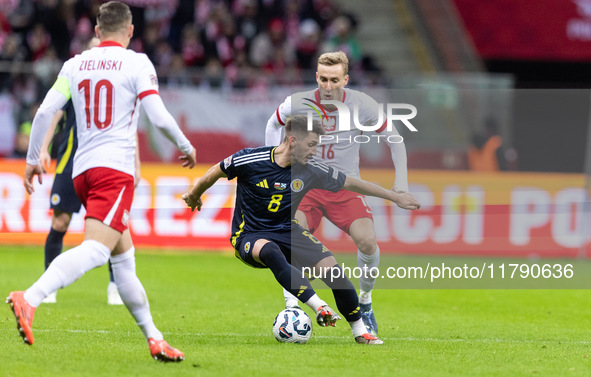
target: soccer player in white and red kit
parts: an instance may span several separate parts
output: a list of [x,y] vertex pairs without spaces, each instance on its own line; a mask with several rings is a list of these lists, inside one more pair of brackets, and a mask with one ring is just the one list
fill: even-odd
[[[362,134],[354,125],[354,120],[350,119],[351,130],[347,131],[339,130],[339,113],[335,106],[323,106],[319,103],[323,100],[341,101],[349,108],[352,119],[355,107],[359,109],[358,116],[359,123],[365,126],[373,126],[379,124],[381,110],[374,99],[362,92],[346,88],[348,81],[348,60],[343,51],[322,54],[318,59],[316,78],[318,89],[297,93],[288,97],[271,116],[266,127],[266,145],[277,145],[281,142],[285,121],[290,115],[307,114],[312,108],[321,112],[324,129],[326,134],[321,140],[318,158],[328,165],[352,177],[359,178],[359,143],[355,142],[355,137]],[[312,190],[304,198],[298,208],[296,218],[303,227],[308,229],[313,233],[319,226],[323,216],[351,236],[358,249],[357,259],[359,267],[368,269],[379,266],[379,248],[377,244],[371,210],[364,196],[344,190],[334,193],[321,190]],[[381,113],[382,125],[377,131],[387,143],[390,148],[396,172],[393,190],[399,193],[408,192],[406,150],[402,139],[393,125],[391,130],[387,129],[386,117]],[[369,333],[377,335],[378,328],[372,308],[371,292],[377,280],[366,273],[360,277],[360,308],[363,320]],[[287,306],[297,305],[297,300],[288,292],[284,290]]]
[[159,95],[156,71],[147,56],[126,49],[133,34],[132,16],[128,5],[113,1],[100,5],[95,31],[101,42],[99,46],[78,55],[65,62],[54,85],[47,94],[33,121],[24,184],[28,194],[34,192],[33,179],[37,174],[41,183],[42,167],[39,163],[39,155],[44,136],[55,113],[71,98],[76,112],[78,144],[72,175],[76,192],[87,211],[85,219],[85,238],[84,243],[55,258],[44,274],[27,291],[11,292],[7,300],[15,314],[20,333],[26,344],[33,344],[32,323],[35,309],[47,295],[74,282],[89,270],[104,265],[110,258],[114,276],[121,298],[147,339],[152,357],[160,361],[182,361],[184,354],[168,345],[153,322],[145,291],[135,272],[134,247],[127,227],[134,190],[135,149],[139,106],[141,101],[149,118],[183,153],[183,166],[193,167],[195,163],[195,150],[165,107]]

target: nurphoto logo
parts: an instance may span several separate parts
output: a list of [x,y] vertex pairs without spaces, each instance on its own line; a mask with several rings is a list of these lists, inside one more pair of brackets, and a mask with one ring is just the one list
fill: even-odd
[[[313,104],[304,103],[312,109],[307,111],[307,126],[310,131],[313,129],[312,122],[315,113],[319,116],[327,132],[347,132],[353,130],[351,123],[352,118],[354,127],[361,131],[366,132],[381,130],[384,124],[384,116],[386,119],[386,126],[385,130],[392,131],[394,121],[399,121],[412,132],[419,132],[410,122],[417,114],[417,110],[414,105],[402,103],[389,103],[385,104],[385,113],[383,110],[384,104],[378,103],[377,112],[377,122],[374,124],[362,124],[359,120],[360,111],[358,103],[353,106],[353,117],[348,106],[342,102],[334,100],[324,100],[317,102],[310,99],[305,99]],[[373,138],[377,138],[378,142],[384,137],[388,143],[400,143],[404,141],[401,135],[372,135]],[[367,143],[372,139],[367,135],[357,135],[351,140],[350,136],[344,139],[358,143]],[[325,142],[335,141],[339,142],[339,135],[320,135],[320,143]],[[337,110],[338,116],[329,116],[324,109],[325,105],[334,106]],[[394,110],[407,110],[410,112],[406,114],[394,113]]]

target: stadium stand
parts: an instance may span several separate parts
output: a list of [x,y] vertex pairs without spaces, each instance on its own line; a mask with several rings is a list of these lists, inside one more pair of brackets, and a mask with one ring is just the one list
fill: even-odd
[[[314,68],[314,57],[324,49],[342,46],[340,40],[344,32],[350,40],[354,39],[354,15],[344,15],[334,0],[181,0],[171,1],[149,0],[128,0],[134,19],[135,35],[130,48],[145,52],[155,64],[163,84],[173,87],[190,86],[208,89],[223,88],[266,88],[279,85],[304,85],[314,79],[306,71]],[[95,14],[102,1],[95,0],[77,1],[43,1],[23,0],[0,3],[0,91],[18,105],[15,124],[27,121],[30,108],[53,82],[63,61],[82,51],[94,33]],[[364,56],[358,47],[355,52],[356,67],[377,68],[371,57]]]

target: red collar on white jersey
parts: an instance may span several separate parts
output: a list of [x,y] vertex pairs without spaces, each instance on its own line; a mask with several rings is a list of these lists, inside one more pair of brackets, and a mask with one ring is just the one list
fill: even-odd
[[[314,93],[316,101],[317,101],[319,105],[321,100],[320,98],[319,89],[316,89],[315,93]],[[344,88],[343,91],[343,97],[341,101],[342,102],[344,103],[345,101],[346,96],[346,92]],[[330,110],[323,108],[323,111],[333,112],[337,110],[337,108],[335,108],[332,110]]]
[[[316,101],[320,103],[320,98],[319,89],[316,89],[315,94]],[[344,88],[343,90],[343,97],[341,101],[342,102],[344,102],[346,97],[346,92]]]
[[124,47],[119,43],[114,41],[106,40],[108,41],[103,41],[97,46],[100,47]]

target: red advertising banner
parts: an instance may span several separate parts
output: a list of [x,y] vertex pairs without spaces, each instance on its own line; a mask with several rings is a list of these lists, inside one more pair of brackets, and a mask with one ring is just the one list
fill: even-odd
[[488,59],[552,60],[582,61],[591,60],[591,0],[540,0],[536,1],[516,0],[493,0],[489,1],[473,0],[454,0],[465,26],[481,56]]
[[[421,203],[421,209],[417,211],[406,211],[376,198],[367,198],[373,210],[376,233],[380,249],[389,252],[418,253],[450,255],[455,254],[488,256],[571,257],[584,255],[589,245],[589,212],[585,207],[588,195],[583,186],[583,176],[575,174],[525,173],[486,173],[415,170],[409,173],[410,190]],[[333,232],[328,226],[315,234],[329,247],[338,250],[349,247],[352,251],[356,250],[342,233]],[[384,171],[363,170],[363,178],[388,188],[392,181]]]
[[[590,219],[588,191],[583,188],[584,177],[579,174],[511,173],[484,174],[471,172],[412,170],[409,174],[411,192],[422,202],[420,211],[406,211],[376,198],[367,198],[374,214],[376,234],[382,252],[515,256],[552,257],[572,257],[585,255],[590,243]],[[234,182],[220,181],[206,193],[202,212],[190,213],[180,197],[209,166],[199,166],[192,170],[170,165],[143,163],[142,168],[142,181],[136,190],[130,221],[130,227],[134,241],[140,247],[203,249],[230,249],[229,239],[235,191]],[[43,177],[43,184],[29,197],[21,184],[25,161],[0,160],[0,244],[43,244],[51,223],[51,214],[48,200],[53,177],[49,174]],[[331,250],[353,252],[357,249],[346,235],[326,221],[316,234]],[[362,178],[390,188],[393,180],[392,172],[384,170],[362,170]],[[75,216],[65,241],[72,246],[82,241],[83,213]]]

